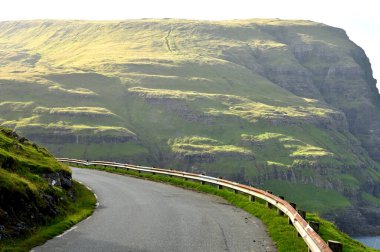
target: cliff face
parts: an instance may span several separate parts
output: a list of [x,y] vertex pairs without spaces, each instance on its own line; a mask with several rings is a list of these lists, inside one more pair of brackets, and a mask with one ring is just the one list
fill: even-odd
[[270,57],[279,59],[285,55],[294,60],[291,64],[283,64],[267,60],[268,54],[257,53],[254,57],[259,64],[254,65],[247,63],[246,59],[241,59],[237,56],[229,58],[235,63],[243,65],[253,71],[263,75],[274,83],[301,97],[307,97],[322,100],[345,113],[349,126],[350,132],[358,138],[363,146],[374,160],[380,161],[379,113],[380,99],[376,85],[377,81],[373,78],[371,66],[367,57],[362,49],[349,40],[345,32],[339,28],[324,27],[326,33],[334,37],[335,43],[330,45],[327,41],[319,40],[317,36],[310,36],[314,27],[305,34],[299,32],[305,32],[304,27],[300,26],[296,28],[293,26],[287,27],[272,25],[264,25],[261,29],[275,37],[277,41],[287,45],[281,52],[276,52]]
[[379,144],[379,113],[380,97],[376,85],[376,81],[372,76],[372,72],[370,63],[363,50],[359,47],[353,44],[347,56],[338,58],[334,52],[321,54],[328,58],[323,59],[316,53],[313,58],[320,58],[322,62],[319,66],[311,65],[312,57],[308,57],[306,52],[297,53],[297,46],[294,46],[295,57],[313,74],[313,86],[317,88],[322,98],[329,104],[339,109],[344,112],[348,121],[350,132],[360,140],[363,146],[374,160],[380,161]]
[[372,221],[380,204],[380,126],[380,99],[368,59],[362,49],[350,41],[343,30],[308,21],[264,20],[241,20],[218,22],[179,20],[140,20],[113,22],[58,21],[0,22],[0,124],[13,128],[47,147],[57,155],[76,158],[111,160],[176,168],[226,177],[272,190],[296,201],[303,208],[319,212],[336,220],[347,232],[366,233],[359,225],[349,225],[343,221],[345,213],[356,212],[357,222],[374,224],[367,232],[380,233],[380,228]]

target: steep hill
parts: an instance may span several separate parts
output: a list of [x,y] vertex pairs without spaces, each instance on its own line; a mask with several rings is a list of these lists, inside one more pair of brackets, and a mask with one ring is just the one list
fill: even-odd
[[[351,41],[343,30],[308,21],[262,20],[240,20],[216,22],[181,20],[148,20],[122,21],[36,21],[0,22],[0,123],[21,132],[34,141],[42,144],[58,156],[121,161],[182,169],[217,175],[267,188],[294,200],[305,209],[317,211],[335,220],[345,231],[356,233],[374,232],[380,234],[380,214],[377,209],[380,203],[380,156],[380,100],[369,62],[363,50]],[[356,216],[350,223],[346,223],[346,216]]]
[[0,241],[4,239],[24,235],[33,230],[40,225],[46,224],[55,217],[65,213],[68,201],[73,197],[71,175],[71,171],[66,167],[56,161],[52,155],[48,153],[46,149],[42,148],[31,142],[24,137],[19,136],[10,130],[0,127]]

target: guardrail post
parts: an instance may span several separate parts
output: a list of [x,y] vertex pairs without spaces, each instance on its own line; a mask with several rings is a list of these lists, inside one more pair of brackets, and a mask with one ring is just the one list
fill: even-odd
[[[284,212],[282,211],[278,208],[277,207],[277,211],[278,215],[283,216],[284,216]],[[279,199],[280,197],[283,201],[285,199],[284,196],[279,196]]]
[[152,175],[156,175],[156,173],[154,172],[152,172]]
[[[296,206],[297,208],[296,203],[290,202],[289,202],[289,203],[296,211]],[[288,217],[288,222],[290,225],[294,225],[293,224],[292,220]]]
[[273,206],[271,203],[267,202],[266,201],[266,206],[271,209]]
[[238,194],[239,191],[235,189],[234,192],[236,194]]
[[224,188],[223,187],[222,185],[218,185],[218,189],[220,190]]
[[293,225],[293,223],[290,217],[288,217],[288,223],[289,225]]
[[329,240],[328,241],[328,245],[330,249],[334,252],[342,252],[343,250],[343,244],[337,241]]
[[249,195],[249,200],[250,202],[254,202],[255,200],[255,196],[251,195]]
[[[266,201],[266,206],[271,209],[273,206],[271,203],[267,202]],[[272,194],[272,191],[268,191],[268,190],[265,192]]]
[[292,202],[289,202],[290,205],[296,210],[297,210],[297,207],[296,203]]
[[301,217],[305,220],[306,220],[306,211],[299,209],[298,212]]
[[281,216],[284,216],[284,212],[282,211],[278,208],[277,209],[277,214]]
[[308,222],[310,227],[318,234],[319,234],[320,225],[319,222],[311,221]]
[[[296,211],[298,212],[298,213],[305,221],[306,219],[306,211],[300,209]],[[301,237],[300,233],[298,233],[298,237]]]
[[201,184],[204,185],[205,185],[205,181],[201,181]]

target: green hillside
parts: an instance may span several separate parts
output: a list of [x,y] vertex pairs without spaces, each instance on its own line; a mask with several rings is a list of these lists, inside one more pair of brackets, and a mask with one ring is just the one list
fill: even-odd
[[[240,20],[215,22],[182,20],[145,20],[122,21],[56,21],[52,20],[7,22],[0,22],[0,124],[14,129],[46,147],[57,156],[76,158],[110,160],[167,167],[221,176],[271,190],[297,202],[303,209],[316,211],[336,221],[341,228],[350,233],[380,233],[379,213],[376,209],[380,203],[380,151],[380,100],[369,62],[362,49],[350,41],[343,30],[308,21],[290,20]],[[356,216],[350,224],[345,221],[346,216]]]
[[48,153],[46,149],[40,147],[24,138],[19,136],[10,130],[0,127],[0,240],[27,234],[40,225],[46,224],[58,215],[63,214],[67,211],[67,204],[71,200],[69,192],[72,194],[72,190],[71,171],[65,166],[55,161],[54,157]]
[[0,126],[0,251],[29,251],[34,247],[43,243],[61,233],[90,215],[95,207],[96,199],[93,193],[84,186],[71,179],[71,171],[67,166],[57,162],[53,156],[44,148],[39,146],[9,129]]

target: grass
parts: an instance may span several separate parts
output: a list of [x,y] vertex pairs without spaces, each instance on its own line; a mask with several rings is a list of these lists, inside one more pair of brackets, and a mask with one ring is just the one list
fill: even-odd
[[67,107],[55,108],[35,107],[34,112],[38,114],[41,113],[48,113],[56,115],[70,115],[72,116],[76,115],[93,116],[109,116],[114,115],[113,113],[108,110],[104,108],[92,107]]
[[[342,209],[351,205],[350,201],[346,197],[339,193],[333,190],[322,189],[312,185],[308,184],[294,183],[285,181],[277,180],[269,180],[264,182],[259,186],[265,189],[270,190],[277,194],[280,194],[290,201],[298,203],[298,207],[307,211],[318,212],[319,214],[323,214],[333,210],[337,210]],[[315,178],[316,180],[319,178]]]
[[113,136],[132,136],[136,134],[123,127],[105,126],[92,126],[81,124],[77,124],[73,125],[67,124],[62,121],[60,121],[56,123],[51,123],[47,125],[44,124],[32,123],[28,125],[23,125],[17,126],[17,128],[25,130],[29,132],[38,131],[44,130],[49,131],[49,130],[53,131],[55,130],[68,131],[73,133],[90,134],[94,134],[109,133]]
[[361,197],[364,201],[372,205],[380,205],[380,199],[368,193],[364,192],[362,192]]
[[[223,198],[233,205],[242,209],[262,220],[266,227],[269,234],[272,238],[279,252],[287,252],[291,251],[297,252],[306,251],[307,247],[302,238],[298,237],[297,233],[294,227],[288,224],[287,218],[278,215],[276,210],[267,208],[264,201],[259,199],[254,202],[250,202],[247,196],[236,194],[230,190],[226,189],[220,190],[214,186],[208,185],[203,185],[199,183],[191,181],[186,181],[182,179],[160,175],[154,175],[146,173],[139,173],[135,171],[115,168],[94,166],[78,166],[78,167],[90,169],[94,169],[146,179],[153,181],[161,182],[196,191],[215,195]],[[320,218],[317,214],[307,213],[307,221],[316,221],[320,223],[320,235],[325,241],[330,240],[335,240],[344,243],[343,252],[377,251],[377,250],[366,247],[362,244],[354,240],[347,235],[338,230],[332,223]]]
[[66,207],[67,207],[67,211],[65,215],[57,216],[46,225],[40,226],[32,233],[22,237],[3,240],[0,241],[0,251],[28,251],[34,247],[42,244],[46,241],[60,234],[82,220],[91,215],[95,207],[96,199],[93,193],[87,189],[84,185],[74,182],[73,190],[75,201],[71,200]]
[[[280,153],[284,153],[290,162],[287,164],[282,165],[290,165],[292,160],[296,158],[314,159],[327,156],[334,156],[333,153],[327,151],[326,149],[306,143],[288,134],[287,135],[276,133],[270,132],[266,132],[255,136],[251,135],[242,134],[241,139],[248,144],[271,148],[275,147],[279,150],[282,149]],[[271,154],[274,152],[266,150],[262,152]]]
[[0,169],[0,183],[3,190],[17,192],[26,197],[27,197],[29,192],[30,192],[34,195],[38,195],[38,192],[37,185],[27,179],[20,176],[14,173],[8,171],[4,169]]
[[320,236],[325,239],[327,237],[329,238],[327,239],[338,241],[344,244],[343,251],[346,252],[366,251],[371,252],[378,251],[380,250],[373,249],[365,246],[361,243],[353,239],[345,233],[341,232],[335,227],[333,223],[327,221],[321,218],[317,215],[316,214],[308,213],[307,215],[307,219],[311,221],[315,221],[320,223],[321,228],[320,231]]
[[181,102],[188,101],[195,101],[204,100],[219,101],[221,104],[217,107],[224,107],[224,109],[211,109],[204,111],[212,115],[234,115],[245,119],[254,121],[259,119],[290,118],[296,119],[301,118],[305,119],[312,116],[325,117],[330,113],[337,113],[333,110],[325,107],[318,107],[318,104],[311,104],[303,100],[303,105],[301,101],[298,102],[304,106],[276,106],[251,100],[243,96],[230,95],[224,94],[212,94],[190,91],[171,90],[159,89],[152,89],[137,87],[129,88],[129,92],[130,92],[146,99],[176,100]]
[[[40,147],[24,138],[24,141],[21,141],[12,137],[12,132],[11,130],[0,127],[0,164],[2,168],[6,168],[16,174],[20,175],[21,172],[23,175],[34,172],[38,174],[53,172],[57,172],[61,171],[66,173],[70,173],[69,169],[55,161],[54,157],[44,148]],[[20,136],[19,139],[23,139]]]
[[[362,149],[377,136],[365,133],[354,136],[348,131],[356,127],[348,124],[343,111],[360,111],[356,108],[368,108],[372,102],[367,96],[354,96],[368,91],[368,86],[362,76],[348,80],[339,74],[333,75],[334,70],[369,73],[366,57],[342,30],[314,22],[298,20],[266,20],[262,19],[219,21],[168,20],[145,19],[120,21],[62,21],[48,20],[13,22],[0,22],[0,123],[20,132],[52,150],[57,156],[120,161],[190,170],[194,169],[251,183],[259,182],[264,178],[294,173],[297,180],[317,184],[309,178],[318,178],[319,187],[333,186],[337,193],[347,192],[357,196],[359,188],[367,188],[368,177],[373,178],[373,184],[380,183],[380,168],[368,155],[376,147]],[[219,143],[181,141],[198,136],[214,140]],[[213,155],[214,159],[199,160],[188,158],[189,154],[195,156]],[[365,201],[373,207],[378,207],[377,200],[364,195]],[[367,112],[355,122],[366,121]],[[243,136],[252,136],[254,141],[246,141]],[[328,68],[331,75],[325,82]],[[323,199],[315,198],[322,206]],[[367,128],[365,123],[357,128]],[[335,208],[334,204],[325,208]],[[357,204],[354,198],[350,203]]]
[[178,154],[187,155],[192,156],[190,155],[213,154],[217,155],[219,154],[234,155],[251,156],[252,154],[250,150],[240,147],[232,145],[226,145],[217,141],[213,139],[202,137],[195,136],[192,137],[177,138],[173,140],[169,140],[169,144],[173,152]]
[[[27,251],[31,248],[62,232],[92,213],[96,202],[95,196],[84,186],[74,182],[72,188],[68,182],[71,178],[71,170],[66,166],[57,162],[53,156],[45,149],[33,143],[9,129],[0,127],[0,218],[1,228],[0,251]],[[19,232],[14,230],[19,223],[27,227]],[[49,177],[62,184],[62,186],[54,185],[49,181]],[[72,198],[69,189],[73,194]]]

